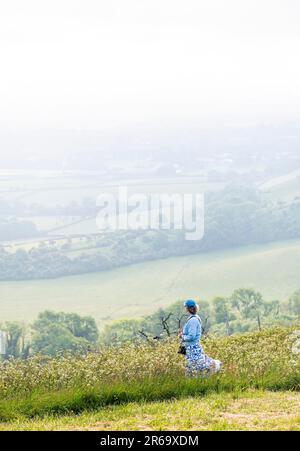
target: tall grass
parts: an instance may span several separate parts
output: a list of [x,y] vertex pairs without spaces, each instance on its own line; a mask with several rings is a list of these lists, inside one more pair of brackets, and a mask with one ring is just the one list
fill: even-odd
[[65,356],[53,359],[35,357],[26,361],[17,360],[5,362],[0,365],[0,421],[7,421],[22,417],[42,416],[52,414],[80,413],[84,410],[98,409],[105,406],[131,402],[157,401],[190,396],[202,396],[211,392],[234,391],[242,391],[250,388],[274,390],[300,390],[300,358],[292,352],[293,329],[276,328],[259,333],[253,333],[221,339],[209,339],[203,344],[207,353],[219,358],[225,363],[223,373],[206,378],[189,379],[184,376],[184,358],[178,355],[176,341],[151,346],[146,344],[137,348],[131,345],[118,348],[107,348],[98,353],[81,356]]
[[79,387],[46,392],[35,392],[25,397],[13,398],[0,401],[0,421],[9,421],[21,418],[32,418],[36,416],[41,417],[51,415],[78,414],[83,411],[99,409],[109,405],[117,405],[132,402],[147,402],[177,399],[191,396],[196,397],[203,396],[211,393],[232,392],[241,392],[249,389],[280,390],[300,390],[300,374],[283,378],[279,373],[276,378],[274,373],[260,378],[236,378],[226,375],[216,376],[206,379],[166,378],[159,377],[145,380],[140,382],[104,384],[100,387],[87,388]]

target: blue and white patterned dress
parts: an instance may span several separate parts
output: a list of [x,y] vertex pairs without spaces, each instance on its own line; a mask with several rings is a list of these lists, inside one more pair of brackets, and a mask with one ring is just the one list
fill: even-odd
[[199,342],[201,337],[202,331],[201,320],[198,315],[191,315],[188,319],[183,329],[183,335],[182,337],[184,346],[186,347],[186,374],[189,376],[195,376],[202,375],[211,370],[212,366],[216,361],[205,354],[202,347]]

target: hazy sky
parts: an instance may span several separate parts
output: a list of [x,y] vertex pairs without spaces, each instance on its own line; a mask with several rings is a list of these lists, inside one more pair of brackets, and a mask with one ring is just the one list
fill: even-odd
[[241,122],[254,121],[286,120],[299,117],[300,107],[300,26],[300,4],[297,0],[49,0],[0,0],[0,126],[2,130],[13,129],[53,128],[64,129],[99,129],[150,121],[157,122],[166,118],[212,121],[216,119]]

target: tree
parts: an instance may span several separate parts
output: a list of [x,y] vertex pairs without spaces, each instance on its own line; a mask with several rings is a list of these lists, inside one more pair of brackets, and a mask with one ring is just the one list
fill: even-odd
[[30,344],[26,339],[26,332],[25,327],[21,323],[15,322],[7,322],[2,326],[2,330],[6,333],[6,352],[5,357],[8,358],[12,357],[17,358],[24,358],[28,357],[30,348]]
[[80,337],[75,337],[66,327],[61,324],[49,323],[45,329],[39,331],[34,333],[33,337],[32,348],[34,353],[40,353],[45,355],[54,356],[64,351],[73,352],[77,352],[86,351],[90,349],[91,345],[92,344],[85,339]]
[[139,334],[139,330],[141,327],[141,320],[137,319],[125,319],[121,320],[116,320],[104,326],[101,336],[100,340],[102,344],[109,345],[135,341]]
[[200,301],[199,302],[199,311],[198,313],[201,319],[202,327],[202,335],[204,336],[208,335],[209,332],[211,328],[211,319],[210,321],[211,315],[211,307],[209,302],[202,300]]
[[266,316],[268,316],[272,315],[274,317],[278,317],[280,312],[280,306],[281,308],[280,301],[278,300],[272,300],[274,301],[265,302],[264,305],[264,312]]
[[34,323],[32,327],[33,331],[32,346],[33,352],[40,353],[53,356],[60,352],[65,351],[76,352],[89,350],[98,341],[98,330],[94,319],[90,317],[82,317],[76,314],[72,313],[46,311],[39,314],[38,318]]
[[230,311],[230,301],[228,298],[220,297],[215,297],[217,298],[213,299],[213,303],[215,318],[217,323],[225,323],[226,330],[226,334],[229,335],[233,332],[232,331],[230,324],[230,320],[234,318]]
[[288,302],[288,307],[291,313],[298,316],[300,315],[300,290],[298,290],[291,296]]
[[245,318],[255,317],[257,321],[258,325],[258,329],[261,330],[261,317],[263,305],[263,299],[261,293],[255,291],[255,290],[247,288],[241,288],[234,291],[232,295],[232,305],[238,309]]
[[94,319],[88,316],[82,317],[76,314],[72,313],[62,314],[62,319],[67,327],[72,333],[75,337],[81,337],[92,343],[96,343],[98,339],[98,330]]

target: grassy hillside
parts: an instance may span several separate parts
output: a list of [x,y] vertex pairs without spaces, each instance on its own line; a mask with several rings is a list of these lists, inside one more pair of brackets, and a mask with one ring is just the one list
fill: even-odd
[[206,353],[223,361],[223,373],[206,378],[194,379],[184,377],[184,357],[177,354],[177,340],[163,343],[144,344],[139,347],[129,345],[118,348],[118,352],[113,348],[103,348],[99,353],[91,353],[85,356],[68,356],[53,358],[34,357],[26,361],[9,361],[0,365],[0,429],[75,429],[79,428],[98,429],[227,429],[260,428],[262,423],[264,429],[281,428],[298,429],[299,423],[300,357],[295,351],[297,337],[294,329],[274,328],[263,332],[238,335],[220,339],[206,339],[203,343]]
[[46,419],[21,420],[13,422],[0,423],[0,430],[73,430],[110,431],[121,430],[125,431],[132,430],[152,431],[165,430],[169,431],[184,430],[190,431],[221,430],[287,430],[300,431],[300,393],[290,392],[274,392],[254,390],[236,393],[214,393],[201,398],[191,397],[179,400],[147,403],[131,403],[119,406],[112,406],[93,412],[85,412],[79,415],[50,416]]
[[291,202],[295,200],[295,198],[299,198],[300,194],[300,170],[296,170],[288,175],[276,178],[268,182],[261,186],[261,190],[266,194],[266,198],[274,201],[279,200],[287,202]]
[[111,319],[142,316],[153,312],[162,306],[167,306],[175,300],[190,297],[210,298],[214,296],[230,294],[235,288],[243,286],[253,287],[262,292],[266,299],[283,299],[291,295],[295,290],[299,289],[300,240],[257,246],[251,246],[238,249],[199,255],[177,257],[134,265],[110,271],[69,277],[53,280],[45,280],[10,282],[0,282],[1,299],[0,308],[0,320],[21,320],[30,321],[36,317],[39,312],[46,309],[70,311],[86,315],[92,315],[100,325]]

